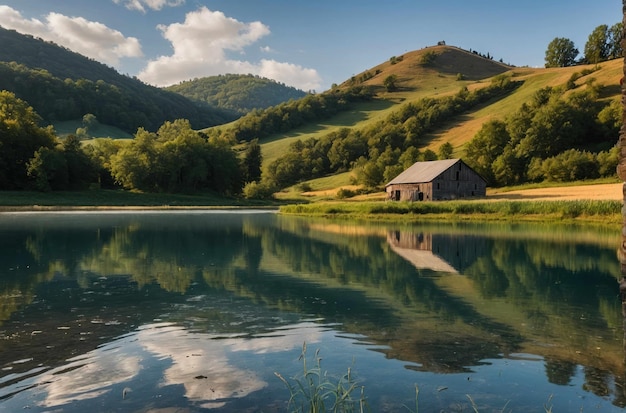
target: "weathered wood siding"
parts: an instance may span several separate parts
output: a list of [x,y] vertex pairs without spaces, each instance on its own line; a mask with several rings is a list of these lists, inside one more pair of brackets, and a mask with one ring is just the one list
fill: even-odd
[[443,200],[450,200],[467,198],[484,197],[486,194],[486,182],[475,172],[463,162],[459,162],[454,165],[437,176],[432,182],[420,183],[410,183],[394,184],[390,185],[386,188],[388,199],[400,201],[420,201]]

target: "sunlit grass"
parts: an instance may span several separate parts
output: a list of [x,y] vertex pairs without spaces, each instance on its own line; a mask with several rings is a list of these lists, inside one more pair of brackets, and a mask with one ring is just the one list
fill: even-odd
[[286,214],[343,217],[395,218],[402,217],[406,219],[429,218],[462,219],[508,219],[554,221],[577,219],[593,221],[601,221],[605,223],[620,223],[622,202],[607,200],[542,201],[500,201],[496,202],[480,200],[476,201],[403,202],[321,202],[309,204],[288,205],[280,207],[280,212]]
[[0,209],[20,208],[25,207],[33,209],[91,207],[96,208],[119,207],[161,207],[165,208],[172,207],[209,207],[232,206],[250,206],[267,205],[269,202],[258,202],[250,201],[240,198],[228,198],[215,194],[210,193],[189,195],[181,194],[147,193],[118,190],[91,190],[87,191],[66,191],[44,192],[14,191],[0,191]]
[[[275,374],[286,386],[290,394],[288,409],[292,412],[307,412],[311,413],[332,412],[336,413],[369,411],[364,395],[363,388],[352,377],[351,369],[347,368],[347,373],[337,379],[331,378],[326,371],[322,370],[319,350],[315,351],[313,367],[308,364],[306,351],[307,351],[306,341],[302,348],[302,352],[299,358],[303,366],[303,371],[301,375],[288,379],[277,372]],[[354,393],[360,393],[360,397],[354,397]]]

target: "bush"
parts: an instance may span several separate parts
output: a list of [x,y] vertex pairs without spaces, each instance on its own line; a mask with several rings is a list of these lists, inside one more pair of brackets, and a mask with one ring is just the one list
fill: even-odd
[[259,182],[250,182],[245,185],[243,189],[243,194],[246,199],[269,199],[273,198],[273,195],[276,190],[272,185],[265,182],[257,183]]

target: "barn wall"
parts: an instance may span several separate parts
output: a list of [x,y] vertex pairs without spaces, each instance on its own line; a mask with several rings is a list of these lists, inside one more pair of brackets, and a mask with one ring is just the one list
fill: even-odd
[[484,180],[463,162],[459,162],[439,175],[433,182],[433,200],[447,200],[463,198],[482,197],[486,195],[486,184]]
[[486,183],[481,177],[464,163],[459,162],[442,173],[431,182],[418,184],[414,183],[398,184],[389,185],[386,189],[388,199],[402,201],[412,201],[449,200],[467,198],[484,197],[486,194]]
[[399,184],[389,185],[386,189],[388,199],[399,201],[428,201],[432,200],[432,190],[433,186],[432,183],[421,183],[419,184]]

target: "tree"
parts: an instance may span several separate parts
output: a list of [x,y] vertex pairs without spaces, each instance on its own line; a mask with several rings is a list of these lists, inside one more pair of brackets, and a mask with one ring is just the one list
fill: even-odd
[[565,38],[554,38],[549,44],[545,54],[545,68],[556,67],[567,67],[575,64],[579,51],[575,46],[572,40]]
[[467,163],[491,185],[495,184],[496,180],[493,169],[494,162],[504,151],[510,139],[506,123],[499,120],[490,120],[483,124],[481,128],[470,142],[466,145],[466,157]]
[[613,59],[622,57],[623,51],[622,44],[621,44],[623,29],[624,27],[622,22],[619,22],[610,27],[608,31],[608,58]]
[[446,142],[440,146],[438,152],[438,158],[441,159],[451,159],[453,152],[453,145],[448,142]]
[[28,183],[27,164],[37,150],[43,147],[51,149],[55,146],[56,140],[51,127],[44,128],[39,126],[40,118],[34,110],[28,103],[16,97],[13,93],[6,91],[0,91],[0,149],[3,153],[0,157],[0,190],[6,190],[25,189]]
[[391,92],[397,90],[397,76],[394,74],[388,76],[384,79],[383,84],[387,90],[387,91]]
[[259,181],[261,174],[262,157],[261,148],[258,142],[257,138],[248,143],[242,162],[243,176],[244,183],[247,183]]
[[596,27],[590,35],[584,49],[585,57],[585,62],[595,64],[607,60],[609,54],[608,37],[608,25],[601,25]]

